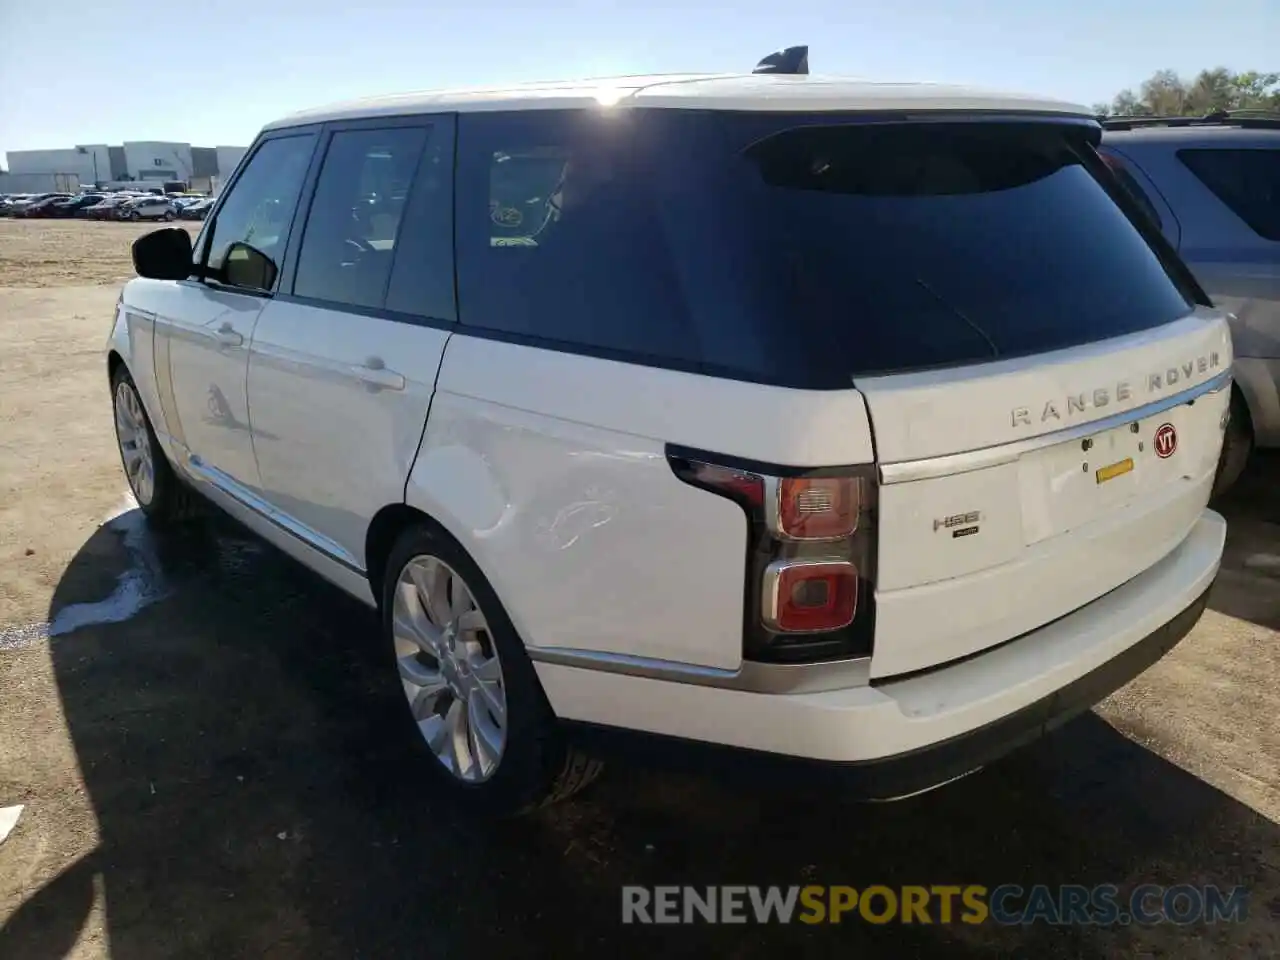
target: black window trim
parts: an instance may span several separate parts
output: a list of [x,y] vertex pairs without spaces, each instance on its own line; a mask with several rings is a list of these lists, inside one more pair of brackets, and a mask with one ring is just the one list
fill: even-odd
[[[438,113],[421,113],[332,121],[314,126],[319,136],[292,226],[282,268],[272,298],[281,302],[442,330],[455,330],[458,326],[456,263],[456,210],[454,214],[455,237],[450,250],[450,269],[454,287],[455,317],[451,319],[402,312],[380,307],[359,306],[318,298],[299,296],[293,292],[298,258],[314,198],[315,190],[333,135],[343,132],[421,127],[429,130],[428,145],[437,132],[448,137],[448,147],[452,156],[450,171],[451,203],[456,203],[457,112],[447,111]],[[399,246],[399,232],[405,222],[403,216],[398,226],[391,267],[383,293],[384,304],[395,269]],[[425,147],[414,175],[405,203],[406,211],[418,186],[422,163],[427,155]]]
[[210,244],[223,206],[238,184],[254,158],[267,142],[276,140],[307,136],[316,136],[307,169],[286,235],[282,260],[286,262],[297,233],[298,211],[313,181],[317,163],[321,124],[310,124],[271,130],[261,134],[255,141],[238,164],[232,176],[221,190],[196,239],[196,247],[198,270],[185,282],[221,292],[233,293],[265,299],[272,299],[281,287],[283,268],[278,275],[273,290],[263,290],[226,284],[211,279],[203,274],[207,265]]
[[[1113,200],[1149,244],[1179,290],[1193,305],[1212,306],[1212,302],[1171,244],[1132,197],[1115,180],[1097,151],[1102,129],[1095,120],[1055,113],[992,111],[921,111],[886,114],[869,114],[858,123],[1040,122],[1078,129],[1082,136],[1077,152],[1085,168]],[[796,389],[854,389],[853,376],[846,385],[822,387],[783,376],[769,377],[701,361],[681,360],[621,349],[588,345],[540,335],[494,329],[466,322],[459,290],[457,299],[458,333],[482,339],[572,355],[762,385]],[[455,288],[457,284],[457,235],[459,192],[457,188],[457,153],[459,137],[455,133],[454,213],[455,235]],[[832,116],[817,112],[796,124],[796,128],[831,124]],[[913,372],[974,365],[973,359],[913,368]],[[579,108],[563,108],[565,113]]]
[[[263,133],[251,147],[209,214],[200,235],[206,247],[220,206],[264,141],[314,133],[317,139],[290,228],[282,267],[275,292],[212,285],[220,289],[355,315],[448,331],[475,338],[580,357],[787,389],[823,389],[787,376],[770,377],[705,362],[679,360],[612,348],[591,346],[548,337],[492,329],[462,322],[463,307],[457,280],[458,170],[458,112],[397,114],[276,128]],[[333,132],[448,122],[453,158],[451,181],[454,208],[453,269],[456,319],[444,320],[379,308],[358,307],[294,295],[291,291],[295,273],[301,211],[309,213],[322,160]],[[1056,123],[1080,127],[1089,147],[1080,151],[1083,162],[1153,248],[1162,263],[1193,302],[1206,306],[1212,302],[1166,238],[1122,187],[1108,183],[1112,179],[1095,147],[1101,128],[1092,120],[1052,113],[1009,113],[1005,111],[923,111],[875,117],[872,122],[988,121],[996,122],[1014,119]],[[926,368],[931,369],[971,365],[972,360]],[[830,118],[815,113],[812,124],[830,123]],[[853,376],[847,384],[824,389],[855,389]]]
[[1164,228],[1164,217],[1149,192],[1138,179],[1134,171],[1134,166],[1127,157],[1111,148],[1098,147],[1098,152],[1105,162],[1110,158],[1107,164],[1112,173],[1133,196],[1147,214],[1163,232]]

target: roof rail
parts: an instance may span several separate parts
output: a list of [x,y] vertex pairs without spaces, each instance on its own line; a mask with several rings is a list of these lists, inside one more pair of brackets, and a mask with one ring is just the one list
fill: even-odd
[[1280,111],[1257,109],[1241,109],[1214,112],[1198,117],[1170,116],[1104,116],[1097,119],[1105,130],[1130,130],[1151,127],[1174,127],[1231,126],[1248,129],[1280,129]]

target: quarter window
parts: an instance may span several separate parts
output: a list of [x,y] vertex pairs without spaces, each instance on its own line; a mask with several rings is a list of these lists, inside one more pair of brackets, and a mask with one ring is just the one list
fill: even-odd
[[[221,271],[226,267],[228,250],[236,243],[254,248],[274,266],[271,276],[278,273],[289,228],[315,143],[314,134],[267,139],[252,156],[242,174],[235,182],[217,214],[208,248],[207,267],[210,271]],[[236,255],[243,255],[245,251],[242,245]]]
[[459,298],[462,324],[606,351],[624,358],[645,357],[688,363],[697,359],[684,302],[641,157],[635,154],[634,128],[625,116],[532,111],[514,114],[468,114],[459,118],[457,229]]
[[1178,158],[1198,179],[1257,234],[1268,240],[1280,241],[1280,150],[1268,149],[1189,149],[1178,151]]
[[374,308],[382,306],[393,261],[401,220],[427,136],[425,127],[401,127],[375,130],[344,131],[333,134],[317,183],[300,250],[293,292],[298,296],[344,305]]

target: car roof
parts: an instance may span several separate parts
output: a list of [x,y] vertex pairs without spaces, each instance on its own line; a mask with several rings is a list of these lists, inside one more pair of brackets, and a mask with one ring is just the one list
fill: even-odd
[[976,111],[1046,113],[1093,118],[1092,112],[1084,106],[1047,98],[966,87],[926,83],[891,83],[804,74],[678,74],[544,82],[512,86],[430,91],[361,99],[302,111],[268,124],[266,130],[316,123],[418,113],[569,109],[603,105],[744,111]]

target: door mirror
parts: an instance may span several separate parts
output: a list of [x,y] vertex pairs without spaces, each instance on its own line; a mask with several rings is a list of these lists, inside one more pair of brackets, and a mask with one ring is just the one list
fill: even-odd
[[278,271],[275,262],[259,249],[241,241],[235,241],[228,246],[222,267],[213,278],[232,286],[268,291],[273,288]]
[[132,258],[135,270],[140,277],[165,280],[179,280],[186,279],[193,274],[193,248],[190,235],[184,228],[165,228],[148,233],[132,243]]

